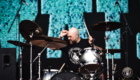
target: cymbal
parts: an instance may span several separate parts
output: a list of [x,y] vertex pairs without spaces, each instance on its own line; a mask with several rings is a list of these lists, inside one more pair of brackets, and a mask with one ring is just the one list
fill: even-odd
[[27,43],[20,42],[19,41],[8,40],[7,42],[12,44],[16,46],[19,46],[19,42],[20,44],[20,47],[29,47],[31,46]]
[[[108,49],[109,54],[110,53],[114,53],[123,52],[123,50],[119,49]],[[107,49],[104,49],[104,50],[101,51],[104,52],[106,53],[107,51]]]
[[24,39],[29,42],[30,38],[29,35],[31,35],[33,31],[33,36],[34,35],[44,35],[43,31],[42,30],[39,26],[39,25],[34,22],[33,22],[29,20],[24,20],[20,22],[19,26],[19,30]]
[[47,43],[48,44],[50,45],[47,47],[52,48],[61,48],[66,46],[67,44],[67,42],[58,38],[50,37],[43,35],[37,35],[33,36],[30,40],[32,43],[33,44],[37,46],[44,47],[46,47]]
[[[96,31],[108,31],[115,30],[121,27],[122,25],[122,24],[118,22],[104,21],[102,22],[98,22],[100,23],[93,24],[91,28]],[[105,28],[110,28],[108,30]]]

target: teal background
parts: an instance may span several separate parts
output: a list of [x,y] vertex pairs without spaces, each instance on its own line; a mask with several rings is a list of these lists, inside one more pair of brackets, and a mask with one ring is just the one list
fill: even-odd
[[[85,39],[88,38],[87,33],[82,21],[84,20],[83,13],[83,12],[92,13],[92,0],[41,0],[41,14],[48,14],[50,15],[48,27],[48,36],[55,37],[57,37],[59,34],[61,30],[65,29],[65,25],[67,24],[69,30],[71,27],[75,27],[78,29],[84,29],[80,31],[80,37]],[[10,33],[7,33],[10,27],[18,9],[19,9],[20,5],[20,0],[0,0],[0,39],[2,48],[15,48],[17,49],[17,53],[16,54],[18,59],[19,52],[17,47],[11,44],[7,43],[7,40],[18,40],[18,25],[17,18],[15,21],[10,31]],[[113,21],[120,22],[120,11],[117,5],[115,6],[117,7],[113,7],[116,1],[117,0],[96,0],[96,12],[99,13],[105,13],[105,21]],[[30,5],[28,6],[24,3],[20,11],[20,21],[28,19],[26,20],[29,20],[34,21],[38,13],[38,0],[26,0],[26,2]],[[109,45],[113,45],[113,48],[116,49],[120,49],[120,44],[117,44],[118,41],[120,37],[120,29],[116,29],[118,30],[110,31],[108,33],[108,37],[110,37],[109,41]],[[58,50],[54,51],[47,49],[46,55],[47,53],[47,58],[61,58],[62,54],[62,52]],[[128,0],[118,0],[124,13],[129,13],[128,6]],[[137,43],[136,42],[137,50],[136,49],[137,53],[136,57],[140,59],[140,49],[139,38],[140,36],[138,32],[136,39]],[[121,57],[120,53],[115,53],[114,58],[116,59],[120,59]],[[20,37],[20,41],[22,42],[26,42],[26,39],[25,41],[21,35]],[[111,58],[111,54],[109,54],[109,58]],[[105,35],[107,35],[106,33],[105,31]],[[109,48],[110,49],[111,47],[109,46]],[[105,48],[107,47],[106,45]]]

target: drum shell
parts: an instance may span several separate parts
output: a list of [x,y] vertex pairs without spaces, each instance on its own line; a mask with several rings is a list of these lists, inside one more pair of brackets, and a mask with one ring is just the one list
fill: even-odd
[[82,80],[80,76],[74,73],[70,72],[62,72],[60,73],[59,73],[55,75],[50,79],[52,80]]
[[80,58],[80,62],[84,64],[84,65],[91,64],[99,64],[99,63],[101,59],[100,54],[96,52],[98,51],[96,50],[86,49],[83,54]]
[[96,72],[100,72],[102,70],[101,63],[101,57],[99,56],[101,56],[99,52],[98,54],[98,51],[96,49],[92,50],[91,48],[87,48],[85,49],[84,50],[82,57],[81,55],[80,61],[83,65],[80,69],[79,67],[79,72],[81,72],[81,73],[86,75],[92,73],[94,74]]

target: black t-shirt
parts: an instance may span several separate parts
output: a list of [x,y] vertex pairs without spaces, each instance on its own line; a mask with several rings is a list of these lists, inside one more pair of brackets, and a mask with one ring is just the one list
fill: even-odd
[[85,48],[87,47],[91,47],[91,45],[89,43],[88,39],[81,39],[79,43],[71,45],[68,41],[67,44],[67,46],[63,48],[59,49],[63,51],[62,52],[68,53],[67,54],[68,60],[67,61],[68,69],[70,70],[77,71],[80,66],[79,61],[81,55],[82,55],[81,51]]

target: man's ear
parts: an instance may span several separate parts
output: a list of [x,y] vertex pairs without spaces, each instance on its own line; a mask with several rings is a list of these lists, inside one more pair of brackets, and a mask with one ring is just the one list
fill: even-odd
[[79,34],[77,34],[77,37],[79,37]]

